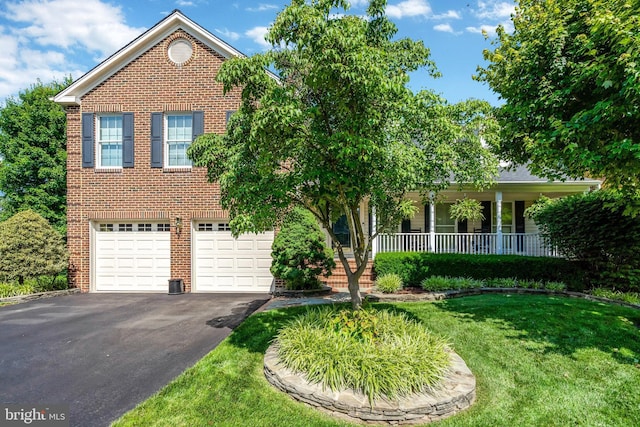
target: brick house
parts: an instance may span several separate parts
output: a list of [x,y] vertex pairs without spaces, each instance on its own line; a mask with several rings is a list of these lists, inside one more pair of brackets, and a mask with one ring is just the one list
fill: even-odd
[[176,10],[150,29],[84,75],[55,97],[54,101],[66,107],[67,116],[68,244],[70,255],[70,283],[83,291],[102,292],[167,292],[168,279],[183,279],[186,291],[264,292],[270,289],[272,278],[269,272],[272,233],[242,236],[238,241],[230,236],[227,214],[220,208],[218,186],[207,181],[205,168],[192,167],[186,155],[186,147],[201,133],[224,132],[228,115],[239,106],[239,90],[223,95],[222,86],[214,81],[218,69],[226,59],[242,54]]
[[[227,214],[220,206],[218,185],[207,181],[206,168],[192,167],[185,151],[193,139],[203,133],[224,133],[229,115],[240,105],[240,90],[223,95],[222,86],[213,79],[224,60],[242,54],[176,10],[150,29],[84,75],[53,98],[67,110],[67,188],[68,244],[70,255],[69,278],[72,285],[86,292],[167,292],[169,279],[183,279],[186,292],[269,292],[274,281],[269,271],[273,232],[232,238]],[[463,185],[464,195],[482,202],[485,220],[476,223],[454,222],[447,212],[452,202],[462,197],[457,184],[439,194],[439,204],[425,202],[418,191],[407,196],[417,205],[418,214],[410,220],[405,220],[394,234],[379,236],[374,243],[373,253],[391,251],[412,251],[549,255],[549,249],[541,243],[536,225],[523,216],[524,209],[541,195],[556,197],[588,191],[601,185],[599,179],[548,181],[530,174],[525,167],[514,171],[502,170],[492,188],[482,193]],[[346,287],[345,271],[339,266],[327,283],[335,288]],[[349,246],[349,232],[345,222],[339,220],[333,227],[344,246]],[[360,211],[364,230],[374,229],[376,220],[364,204]],[[360,281],[362,289],[372,286],[371,268]]]

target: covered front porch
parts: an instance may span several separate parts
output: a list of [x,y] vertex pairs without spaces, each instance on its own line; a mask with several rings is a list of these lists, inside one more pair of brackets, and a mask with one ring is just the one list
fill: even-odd
[[[448,190],[437,194],[431,194],[426,197],[417,192],[408,195],[417,207],[417,214],[412,218],[404,220],[396,233],[381,234],[374,240],[372,254],[374,258],[377,252],[402,252],[406,251],[440,253],[483,254],[502,254],[532,256],[558,256],[557,250],[545,244],[534,221],[525,216],[525,210],[530,206],[542,195],[553,198],[589,191],[600,186],[600,181],[587,179],[583,180],[548,181],[532,175],[525,167],[513,171],[502,170],[497,182],[491,189],[479,192],[467,187],[452,187]],[[456,200],[465,198],[477,200],[481,205],[484,219],[480,221],[457,221],[451,218],[450,207]],[[375,211],[370,213],[370,231],[377,229]]]

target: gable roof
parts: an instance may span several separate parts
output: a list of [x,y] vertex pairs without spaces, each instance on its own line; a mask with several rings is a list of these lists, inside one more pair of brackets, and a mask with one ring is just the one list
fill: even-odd
[[236,57],[245,57],[242,53],[185,16],[180,10],[176,9],[170,14],[158,23],[79,78],[68,87],[53,97],[53,101],[65,106],[80,105],[82,96],[116,73],[152,47],[180,28],[225,58]]

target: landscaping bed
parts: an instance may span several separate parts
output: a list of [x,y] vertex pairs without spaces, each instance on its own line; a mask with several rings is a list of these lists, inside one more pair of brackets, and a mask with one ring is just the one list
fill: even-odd
[[[595,425],[640,426],[640,310],[621,306],[555,295],[521,295],[511,292],[450,299],[434,302],[376,302],[372,306],[402,312],[424,324],[429,330],[440,331],[476,376],[477,390],[476,403],[468,410],[440,422],[437,426],[536,426]],[[250,316],[216,349],[158,393],[116,422],[115,426],[140,426],[211,425],[345,426],[352,424],[331,417],[292,399],[269,384],[263,374],[264,355],[279,329],[297,315],[306,311],[306,306],[267,311]]]

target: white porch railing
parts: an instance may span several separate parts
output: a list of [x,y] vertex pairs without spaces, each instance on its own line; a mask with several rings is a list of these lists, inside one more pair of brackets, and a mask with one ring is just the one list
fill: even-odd
[[435,233],[432,244],[430,233],[398,233],[394,234],[382,234],[377,237],[377,252],[400,252],[404,251],[446,253],[479,254],[507,254],[533,256],[558,256],[557,252],[546,245],[539,234],[507,233],[502,233],[501,244],[499,246],[498,233]]

